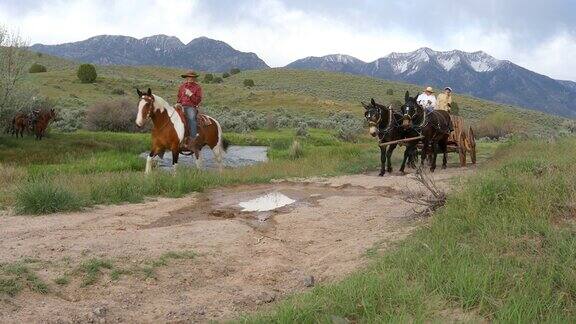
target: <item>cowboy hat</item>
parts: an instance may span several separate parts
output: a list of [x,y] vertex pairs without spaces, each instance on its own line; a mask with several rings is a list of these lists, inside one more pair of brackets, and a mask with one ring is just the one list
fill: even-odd
[[427,87],[425,90],[425,92],[429,92],[434,93],[433,88],[431,87]]
[[444,90],[450,90],[448,91],[453,92],[452,88],[450,87],[445,87]]
[[183,78],[185,78],[189,77],[196,78],[200,76],[195,72],[192,70],[190,70],[180,76]]

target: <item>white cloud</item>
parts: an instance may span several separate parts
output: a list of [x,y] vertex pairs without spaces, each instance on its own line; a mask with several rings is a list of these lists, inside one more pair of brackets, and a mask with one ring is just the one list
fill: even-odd
[[[410,51],[425,46],[440,50],[459,49],[469,51],[482,50],[500,59],[507,59],[541,73],[557,78],[576,79],[576,65],[570,56],[576,49],[575,37],[567,33],[550,37],[548,41],[528,50],[519,50],[513,43],[513,31],[507,29],[486,31],[484,25],[475,21],[459,27],[444,35],[431,35],[412,27],[416,20],[408,18],[404,23],[396,19],[394,24],[380,24],[376,21],[362,21],[362,14],[332,16],[318,11],[305,11],[294,6],[289,7],[279,0],[250,0],[234,3],[234,10],[219,12],[218,5],[208,11],[201,0],[125,0],[121,1],[95,0],[57,0],[40,2],[32,9],[16,15],[10,15],[9,5],[0,3],[0,22],[17,29],[33,43],[38,42],[51,44],[82,40],[100,34],[121,34],[140,38],[156,34],[177,35],[184,43],[201,35],[222,40],[240,50],[255,52],[271,66],[282,66],[294,60],[307,56],[319,56],[336,53],[348,54],[369,62],[393,51],[399,52]],[[233,17],[225,17],[230,11],[234,12]],[[430,29],[438,33],[442,29]]]

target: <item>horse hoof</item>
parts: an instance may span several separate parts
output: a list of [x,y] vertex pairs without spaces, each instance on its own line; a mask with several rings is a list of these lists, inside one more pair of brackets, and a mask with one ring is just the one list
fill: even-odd
[[378,176],[381,177],[383,177],[385,174],[385,172],[380,172]]
[[447,166],[446,165],[442,165],[442,169],[447,169]]
[[393,171],[392,167],[391,169],[390,167],[387,171],[388,173],[392,173]]

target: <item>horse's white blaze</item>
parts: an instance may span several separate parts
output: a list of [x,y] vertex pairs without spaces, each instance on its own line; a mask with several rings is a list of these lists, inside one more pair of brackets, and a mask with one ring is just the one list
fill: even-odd
[[141,99],[138,105],[138,111],[136,120],[136,124],[140,127],[142,127],[144,123],[143,112],[144,106],[146,105],[146,101],[143,99]]
[[369,133],[372,135],[373,135],[377,134],[378,130],[377,127],[373,126],[372,125],[369,129]]

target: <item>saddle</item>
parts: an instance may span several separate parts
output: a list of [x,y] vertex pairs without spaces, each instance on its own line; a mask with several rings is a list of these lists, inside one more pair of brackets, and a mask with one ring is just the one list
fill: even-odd
[[[199,108],[195,108],[197,109],[196,119],[197,123],[198,133],[199,133],[205,128],[211,125],[212,125],[212,120],[206,115],[200,112]],[[189,123],[187,118],[186,117],[183,106],[180,104],[176,104],[174,107],[176,111],[180,117],[185,127],[185,137],[186,137],[190,136],[189,131]]]

